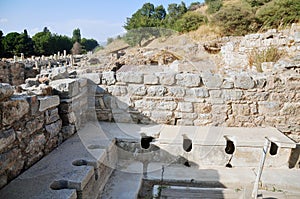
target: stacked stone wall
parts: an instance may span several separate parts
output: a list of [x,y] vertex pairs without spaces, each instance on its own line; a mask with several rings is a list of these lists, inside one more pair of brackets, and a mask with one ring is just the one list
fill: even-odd
[[300,128],[300,104],[299,100],[300,95],[299,91],[300,87],[300,75],[293,71],[287,71],[285,72],[276,74],[255,74],[241,73],[226,77],[218,74],[206,73],[201,74],[183,73],[163,73],[143,74],[136,72],[106,72],[101,75],[101,83],[95,95],[96,112],[99,120],[121,122],[146,123],[161,123],[174,125],[217,126],[244,127],[261,127],[270,126],[275,127],[292,138],[299,142]]
[[49,96],[23,95],[14,95],[14,89],[10,84],[0,83],[0,188],[4,186],[22,172],[27,169],[43,157],[53,150],[60,144],[71,136],[82,127],[86,120],[87,100],[87,79],[64,79],[51,82],[53,89],[53,95]]

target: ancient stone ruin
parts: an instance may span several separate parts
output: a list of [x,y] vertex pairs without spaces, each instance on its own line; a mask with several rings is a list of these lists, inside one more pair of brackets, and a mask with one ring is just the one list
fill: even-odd
[[[295,31],[287,37],[280,37],[283,33],[272,33],[273,37],[265,37],[267,33],[248,35],[242,38],[223,38],[223,43],[219,45],[206,45],[207,49],[220,48],[218,53],[211,55],[223,57],[221,62],[227,66],[222,72],[203,70],[195,64],[206,63],[195,59],[191,60],[190,70],[182,71],[187,65],[187,61],[173,53],[177,58],[168,63],[147,62],[142,66],[130,66],[130,54],[124,54],[116,59],[125,59],[125,65],[117,69],[109,66],[103,67],[87,68],[79,67],[89,59],[81,56],[77,65],[64,54],[65,64],[34,67],[39,75],[26,75],[25,62],[1,62],[0,105],[0,198],[156,198],[251,198],[255,190],[254,186],[259,185],[259,194],[265,198],[299,198],[299,184],[300,101],[300,91],[299,57],[300,45],[299,32]],[[281,45],[289,49],[292,59],[270,64],[273,68],[264,62],[264,72],[260,73],[248,68],[245,58],[246,48],[253,44],[265,47],[267,41],[272,43],[274,38],[282,39]],[[234,65],[240,65],[243,70],[229,69]],[[150,55],[145,48],[141,55]]]

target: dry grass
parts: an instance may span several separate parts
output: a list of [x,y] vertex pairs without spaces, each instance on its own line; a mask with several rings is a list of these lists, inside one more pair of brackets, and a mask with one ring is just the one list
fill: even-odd
[[210,41],[221,37],[222,36],[220,28],[215,26],[205,25],[203,25],[199,27],[198,30],[194,31],[188,33],[189,37],[197,41],[204,42]]
[[255,48],[248,53],[248,62],[250,67],[255,66],[258,72],[263,72],[262,66],[261,66],[263,62],[276,62],[285,55],[285,52],[278,50],[278,48],[272,46],[266,49],[260,50],[256,48]]

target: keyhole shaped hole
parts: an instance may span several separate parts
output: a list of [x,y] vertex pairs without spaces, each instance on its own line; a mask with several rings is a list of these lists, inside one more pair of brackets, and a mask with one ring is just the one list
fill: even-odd
[[235,146],[233,141],[230,140],[226,140],[226,145],[225,152],[228,154],[233,154],[235,150]]
[[272,142],[271,143],[270,150],[269,151],[270,155],[274,156],[275,155],[277,154],[278,150],[278,145],[276,143]]
[[190,139],[184,134],[183,137],[183,147],[184,151],[189,152],[191,152],[192,148],[192,140]]
[[143,136],[141,139],[141,147],[144,149],[149,149],[150,147],[150,143],[155,139],[153,137],[149,136]]

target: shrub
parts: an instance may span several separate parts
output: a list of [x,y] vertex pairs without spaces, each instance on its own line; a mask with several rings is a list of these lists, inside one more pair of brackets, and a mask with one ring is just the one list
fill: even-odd
[[208,7],[207,9],[207,13],[211,14],[215,13],[220,10],[223,5],[222,0],[205,0],[205,4],[206,3]]
[[188,32],[193,30],[197,30],[199,27],[201,25],[207,22],[207,18],[199,13],[195,12],[188,12],[182,16],[183,17],[178,20],[177,19],[175,26],[176,26],[176,30],[180,32]]
[[300,1],[292,0],[275,0],[263,6],[258,10],[256,15],[260,22],[263,27],[262,29],[265,30],[271,28],[285,27],[293,23],[296,23],[300,21]]
[[224,7],[218,12],[217,12],[213,18],[213,22],[221,27],[224,35],[243,35],[247,34],[251,32],[255,32],[257,31],[259,27],[256,19],[254,14],[251,10],[246,8],[241,5],[227,5],[229,6]]
[[251,51],[249,52],[248,57],[248,62],[250,67],[255,66],[258,72],[263,72],[261,64],[264,62],[277,62],[284,54],[285,53],[279,50],[275,47],[269,47],[269,48],[262,50],[255,48]]

